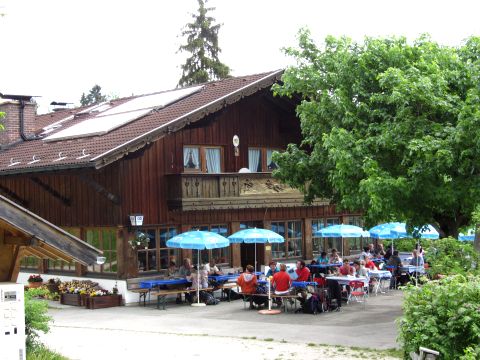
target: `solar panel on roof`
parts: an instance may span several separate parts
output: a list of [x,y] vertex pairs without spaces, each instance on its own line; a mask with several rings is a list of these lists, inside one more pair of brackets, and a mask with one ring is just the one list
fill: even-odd
[[[201,90],[202,86],[194,87],[138,97],[112,108],[109,108],[95,116],[49,136],[44,138],[45,141],[52,141],[80,137],[99,135],[105,134],[114,129],[124,125],[147,114],[153,109],[162,108],[170,104]],[[83,111],[96,112],[99,107],[93,107]],[[101,104],[100,108],[105,109],[107,104]]]

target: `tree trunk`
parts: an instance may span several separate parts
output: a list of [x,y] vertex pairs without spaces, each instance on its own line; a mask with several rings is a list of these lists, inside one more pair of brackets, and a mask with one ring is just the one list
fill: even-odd
[[479,253],[480,251],[480,226],[478,223],[475,227],[475,232],[474,247]]

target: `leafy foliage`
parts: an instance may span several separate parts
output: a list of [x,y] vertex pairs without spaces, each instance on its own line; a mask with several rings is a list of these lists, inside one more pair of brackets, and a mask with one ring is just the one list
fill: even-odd
[[30,350],[27,354],[27,360],[68,360],[67,358],[57,353],[50,350],[44,346],[40,345]]
[[[394,249],[399,251],[402,252],[412,252],[416,245],[419,240],[420,244],[424,249],[428,247],[431,242],[431,240],[427,239],[420,239],[420,240],[412,238],[403,238],[401,239],[397,239],[393,240]],[[392,240],[388,239],[383,241],[384,247],[386,249],[392,244]]]
[[[438,281],[431,281],[420,287],[411,286],[406,288],[403,306],[404,316],[399,322],[400,332],[400,339],[406,354],[413,351],[418,352],[420,345],[439,351],[443,359],[457,359],[463,356],[471,356],[477,352],[480,341],[480,277],[468,277],[457,275]],[[477,357],[464,357],[464,359],[472,359]]]
[[430,266],[429,273],[434,277],[439,274],[448,275],[462,274],[465,275],[471,274],[476,275],[480,275],[480,254],[476,251],[474,249],[471,243],[459,241],[453,238],[445,238],[433,241],[432,241],[426,251],[427,260]]
[[27,351],[39,346],[38,337],[38,332],[40,331],[46,333],[49,331],[49,322],[51,319],[47,314],[48,306],[45,301],[37,299],[36,298],[44,296],[48,293],[48,290],[39,288],[34,289],[32,288],[25,291],[25,317],[26,337]]
[[411,44],[404,38],[367,38],[360,44],[345,38],[326,37],[323,48],[317,47],[307,30],[300,30],[299,35],[299,48],[287,48],[284,52],[296,59],[296,65],[287,69],[282,78],[283,83],[273,86],[274,94],[284,96],[300,96],[302,100],[296,109],[301,121],[303,139],[300,145],[289,145],[285,153],[276,153],[273,158],[279,167],[274,176],[304,192],[307,202],[317,198],[329,198],[341,208],[353,210],[363,208],[368,225],[397,219],[406,220],[410,228],[430,223],[439,225],[442,235],[457,236],[459,227],[470,224],[472,211],[480,199],[480,92],[477,82],[480,77],[480,38],[471,37],[462,47],[454,48],[439,45],[424,35]]
[[182,72],[182,76],[179,81],[179,86],[193,85],[207,82],[213,80],[226,78],[230,71],[229,67],[221,62],[218,57],[221,50],[218,43],[218,33],[222,24],[215,24],[216,19],[206,14],[216,8],[211,7],[205,7],[207,0],[198,0],[199,7],[197,14],[191,14],[193,22],[187,24],[181,33],[182,37],[187,37],[187,43],[179,47],[180,52],[186,51],[192,54],[187,58],[185,64],[181,65]]
[[92,88],[86,96],[83,92],[81,97],[80,102],[82,106],[92,105],[106,101],[107,101],[108,97],[107,96],[102,94],[101,91],[101,87],[97,84],[92,87]]
[[[5,113],[4,112],[0,112],[0,121],[5,117]],[[4,130],[4,126],[1,122],[0,125],[0,130]]]

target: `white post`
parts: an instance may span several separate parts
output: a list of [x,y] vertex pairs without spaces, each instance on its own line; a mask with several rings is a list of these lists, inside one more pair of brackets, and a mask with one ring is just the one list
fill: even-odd
[[269,312],[271,309],[272,300],[271,297],[271,286],[270,277],[267,278],[268,284],[268,296]]

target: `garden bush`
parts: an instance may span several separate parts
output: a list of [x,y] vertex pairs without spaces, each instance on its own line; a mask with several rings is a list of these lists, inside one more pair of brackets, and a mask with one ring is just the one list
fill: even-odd
[[[389,240],[383,240],[384,247],[385,251],[391,244],[393,240],[394,249],[399,251],[402,252],[412,252],[416,245],[418,241],[417,239],[409,238],[404,238],[400,239]],[[430,246],[432,240],[428,239],[420,239],[420,244],[424,249]]]
[[48,290],[39,288],[32,288],[25,291],[25,325],[26,337],[27,353],[40,345],[38,338],[38,332],[41,331],[47,333],[49,330],[49,321],[52,319],[47,315],[48,305],[46,301],[38,299],[37,298],[45,296],[48,292]]
[[429,246],[426,250],[426,259],[430,266],[429,272],[432,277],[436,277],[438,274],[449,275],[462,274],[466,275],[470,274],[475,275],[480,275],[479,267],[480,263],[480,256],[471,243],[458,241],[457,239],[449,237],[437,240],[431,242]]
[[399,339],[407,356],[411,351],[418,352],[420,346],[426,347],[439,351],[442,359],[478,359],[480,339],[480,277],[473,276],[454,275],[438,281],[431,281],[420,287],[410,286],[406,288],[403,306],[404,315],[399,321],[400,334]]

